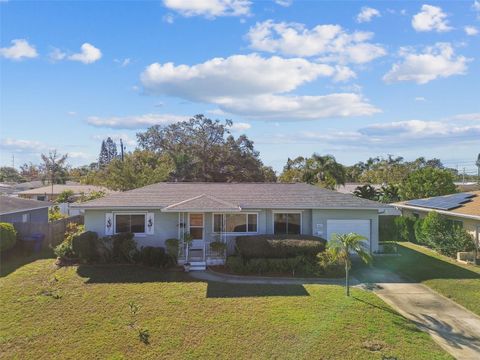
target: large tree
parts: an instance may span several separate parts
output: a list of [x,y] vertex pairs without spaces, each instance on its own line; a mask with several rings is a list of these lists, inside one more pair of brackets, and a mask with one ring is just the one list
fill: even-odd
[[430,167],[424,167],[409,174],[405,180],[400,184],[399,193],[402,200],[406,200],[451,194],[456,192],[456,187],[454,183],[454,177],[451,171],[447,170]]
[[311,158],[298,157],[295,159],[288,159],[287,162],[279,179],[283,182],[305,182],[311,184],[316,184],[325,188],[334,189],[339,185],[345,185],[346,174],[344,166],[336,161],[335,157],[331,155],[323,155],[313,154]]
[[60,155],[56,150],[51,150],[48,155],[44,154],[40,154],[43,161],[42,168],[44,175],[44,179],[47,180],[53,187],[53,184],[63,184],[66,182],[68,174],[68,170],[66,162],[69,154]]
[[140,149],[151,151],[161,155],[166,155],[171,159],[174,165],[174,170],[172,174],[172,181],[205,181],[209,182],[234,181],[268,181],[272,179],[273,170],[265,168],[259,157],[259,153],[254,148],[253,142],[244,135],[236,138],[229,131],[233,123],[229,119],[222,123],[218,120],[212,120],[202,115],[196,115],[187,121],[180,122],[165,126],[156,125],[150,128],[145,132],[138,133],[137,137]]
[[117,158],[117,146],[115,142],[109,137],[107,139],[102,141],[101,148],[98,160],[99,167],[103,167],[107,165],[116,158]]
[[21,175],[15,168],[11,167],[5,167],[0,167],[0,182],[21,182],[26,180],[21,176]]

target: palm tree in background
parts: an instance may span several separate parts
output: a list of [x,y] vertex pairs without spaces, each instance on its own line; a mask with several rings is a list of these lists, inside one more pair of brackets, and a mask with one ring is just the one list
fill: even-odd
[[305,177],[304,181],[308,183],[318,183],[324,187],[332,190],[336,188],[336,186],[345,184],[346,174],[344,166],[336,161],[335,157],[331,155],[323,155],[313,154],[311,158],[307,159],[304,177]]
[[345,282],[346,290],[346,296],[350,296],[349,281],[349,271],[351,267],[351,254],[356,253],[366,264],[370,264],[372,261],[372,257],[369,252],[364,250],[363,242],[367,240],[366,238],[356,233],[350,233],[346,234],[334,234],[332,238],[327,244],[328,250],[334,259],[345,264],[346,284]]

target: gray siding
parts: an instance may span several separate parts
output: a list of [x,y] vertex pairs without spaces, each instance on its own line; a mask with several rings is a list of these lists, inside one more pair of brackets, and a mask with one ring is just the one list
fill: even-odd
[[358,220],[371,220],[371,239],[372,251],[378,251],[378,212],[375,210],[312,210],[312,221],[311,230],[313,234],[316,234],[316,224],[323,224],[323,233],[322,237],[326,237],[327,231],[327,220],[331,220],[335,219],[342,220],[340,219],[347,220],[353,219]]
[[38,223],[48,223],[48,208],[41,208],[43,209],[38,209],[27,211],[18,212],[9,214],[0,215],[0,221],[3,222],[13,223],[16,222],[22,222],[23,214],[29,214],[27,222]]
[[[302,234],[309,235],[316,235],[316,224],[323,224],[324,234],[324,238],[326,235],[327,219],[360,219],[371,220],[371,235],[372,251],[378,250],[378,212],[375,210],[314,210],[306,209],[304,210],[285,210],[285,212],[294,211],[301,211],[302,215]],[[136,210],[133,212],[154,212],[155,216],[154,235],[143,235],[135,238],[139,246],[165,246],[165,240],[169,238],[178,238],[178,213],[163,213],[159,210]],[[96,232],[101,236],[105,236],[105,213],[116,211],[92,210],[87,209],[85,212],[85,225],[87,230]],[[273,234],[273,212],[270,208],[256,211],[248,211],[254,213],[258,213],[258,234]],[[213,217],[213,213],[205,213],[204,224],[204,228],[205,240],[213,240],[215,235],[212,228]],[[232,234],[227,236],[231,240],[239,234]],[[282,212],[282,210],[275,210],[275,212]]]

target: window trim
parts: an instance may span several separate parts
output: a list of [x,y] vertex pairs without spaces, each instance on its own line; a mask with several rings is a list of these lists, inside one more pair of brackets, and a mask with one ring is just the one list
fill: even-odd
[[[254,234],[258,234],[259,226],[259,213],[257,212],[246,212],[224,213],[214,212],[216,213],[212,213],[212,233],[215,234],[219,234],[222,232],[216,232],[215,229],[215,215],[222,215],[222,217],[228,215],[245,215],[246,219],[246,227],[247,231],[245,232],[223,232],[223,234],[231,235]],[[248,215],[255,215],[256,217],[257,230],[254,232],[250,231],[249,233],[248,228]]]
[[287,214],[285,215],[292,214],[299,214],[300,216],[300,231],[299,235],[302,235],[303,233],[303,211],[300,210],[296,211],[287,210],[283,211],[281,210],[277,210],[279,211],[272,211],[272,226],[273,234],[275,234],[275,215],[278,214]]
[[117,232],[116,233],[116,228],[117,222],[116,217],[117,219],[117,215],[143,215],[144,217],[144,232],[140,233],[134,233],[135,236],[139,236],[141,237],[146,236],[147,222],[147,212],[114,212],[113,215],[113,234],[121,234]]

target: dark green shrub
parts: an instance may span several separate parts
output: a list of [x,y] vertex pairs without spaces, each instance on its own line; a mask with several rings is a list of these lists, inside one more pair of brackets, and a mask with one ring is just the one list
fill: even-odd
[[395,223],[395,218],[397,218],[397,216],[382,215],[382,216],[377,217],[379,218],[379,240],[382,241],[393,241],[397,240],[397,231]]
[[327,251],[317,255],[317,262],[319,266],[321,274],[333,275],[343,275],[345,272],[345,263],[335,258],[331,252]]
[[245,268],[243,260],[238,256],[228,256],[226,261],[226,265],[232,272],[240,274],[244,274],[245,272]]
[[112,236],[112,252],[113,260],[117,262],[127,262],[134,263],[138,252],[136,244],[133,233],[120,233]]
[[174,258],[176,263],[176,261],[179,253],[179,240],[175,238],[170,238],[165,241],[166,249],[167,254]]
[[54,248],[54,252],[57,257],[62,258],[75,258],[75,254],[73,251],[71,243],[67,241],[64,241]]
[[166,253],[164,247],[154,247],[149,246],[145,247],[142,247],[139,253],[139,257],[140,261],[143,265],[148,266],[166,268],[172,266],[174,262],[173,258]]
[[97,232],[88,231],[77,235],[74,235],[72,239],[72,249],[75,254],[81,259],[88,261],[95,261],[99,257],[97,248],[99,244]]
[[245,259],[260,258],[287,258],[299,256],[311,257],[314,258],[320,252],[325,251],[326,240],[317,237],[304,235],[292,235],[283,236],[273,235],[260,235],[258,236],[240,236],[236,238],[236,248],[240,256]]
[[416,222],[416,218],[412,216],[399,216],[394,219],[395,226],[396,236],[395,235],[397,241],[403,241],[416,242],[415,235],[414,226]]
[[227,246],[224,242],[219,241],[215,241],[210,243],[210,249],[214,252],[221,254],[225,251]]
[[17,237],[17,233],[15,229],[12,224],[3,222],[1,223],[0,224],[0,252],[2,252],[12,248],[15,245]]

